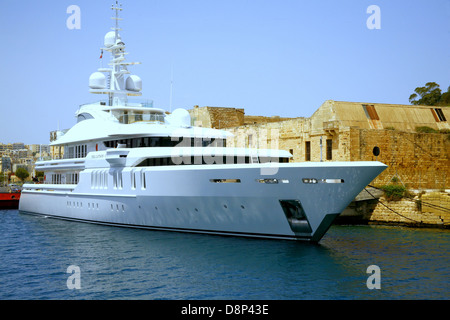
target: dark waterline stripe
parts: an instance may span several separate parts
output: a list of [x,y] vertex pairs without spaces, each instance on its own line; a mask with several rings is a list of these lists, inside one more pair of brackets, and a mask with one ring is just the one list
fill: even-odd
[[119,227],[139,229],[163,231],[182,232],[194,233],[209,234],[227,236],[238,236],[256,238],[274,239],[289,240],[296,240],[311,241],[311,237],[301,236],[293,236],[274,234],[251,233],[241,232],[224,231],[210,230],[201,229],[179,228],[166,227],[154,226],[147,226],[128,224],[124,224],[108,222],[104,222],[95,220],[82,219],[74,218],[70,218],[62,216],[42,214],[19,210],[20,213],[38,216],[42,216],[57,219],[78,222],[110,226]]

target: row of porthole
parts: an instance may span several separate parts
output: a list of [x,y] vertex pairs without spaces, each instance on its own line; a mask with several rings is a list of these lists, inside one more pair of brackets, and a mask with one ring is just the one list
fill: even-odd
[[[273,178],[269,179],[255,179],[256,182],[261,183],[275,184],[282,183],[289,183],[289,180],[285,179],[276,179]],[[239,179],[210,179],[210,182],[217,183],[241,183],[241,180]]]
[[[117,203],[115,207],[112,203],[110,206],[111,206],[111,211],[114,211],[115,208],[118,213],[120,210],[119,203],[118,205]],[[121,208],[122,212],[125,212],[125,207],[122,203]]]
[[[306,184],[327,183],[344,183],[344,179],[324,179],[308,178],[304,178],[303,177],[302,182]],[[275,184],[282,183],[287,184],[291,182],[287,179],[269,178],[271,179],[255,179],[256,182],[266,184]],[[241,183],[241,179],[210,179],[210,182],[217,183]]]
[[[67,201],[67,205],[68,207],[77,208],[83,208],[83,202]],[[125,212],[125,206],[122,204],[120,208],[118,203],[115,207],[112,203],[111,205],[111,211],[115,211],[113,210],[116,209],[116,211],[120,211],[121,208],[122,212]],[[98,203],[88,203],[88,209],[97,210],[99,210],[99,206]]]
[[[244,205],[240,205],[241,209],[245,209],[245,206]],[[226,209],[229,207],[225,204],[222,206]],[[194,208],[194,209],[197,213],[199,211],[198,208]],[[181,210],[178,206],[176,209],[177,211],[181,211]],[[155,210],[158,210],[158,208],[159,207],[155,206]],[[140,205],[139,208],[141,208]]]
[[[83,208],[83,202],[73,201],[67,201],[67,207],[76,208]],[[98,210],[99,208],[99,207],[98,203],[90,203],[89,201],[88,205],[88,209],[94,209]]]
[[[67,206],[70,207],[82,208],[83,206],[83,202],[67,201]],[[125,212],[125,206],[122,204],[120,207],[117,203],[114,207],[114,204],[110,204],[111,211],[115,211],[114,210],[118,211],[122,210],[122,212]],[[98,203],[88,203],[88,209],[99,209]],[[245,209],[245,205],[240,205],[241,209]],[[226,209],[229,207],[225,204],[222,206]],[[178,206],[176,209],[177,211],[181,211],[181,210]],[[157,206],[155,206],[155,210],[159,210]],[[194,208],[195,211],[198,212],[198,208]]]

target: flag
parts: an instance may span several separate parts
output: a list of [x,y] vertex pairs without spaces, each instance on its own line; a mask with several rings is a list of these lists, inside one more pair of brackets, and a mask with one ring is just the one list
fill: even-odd
[[101,52],[100,59],[102,59],[103,51],[102,49]]

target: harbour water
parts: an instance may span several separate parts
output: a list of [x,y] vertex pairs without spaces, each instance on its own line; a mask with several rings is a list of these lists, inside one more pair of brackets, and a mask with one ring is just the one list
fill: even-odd
[[[446,300],[450,298],[450,234],[449,230],[374,226],[333,226],[319,244],[284,241],[263,240],[119,228],[64,221],[22,214],[15,210],[0,210],[0,300],[106,299],[195,300],[250,300],[357,299],[368,300],[377,299],[421,299]],[[376,275],[380,288],[369,289],[369,283]],[[368,273],[368,266],[378,266],[379,273]],[[72,286],[77,282],[80,288]],[[76,282],[71,282],[76,274]]]

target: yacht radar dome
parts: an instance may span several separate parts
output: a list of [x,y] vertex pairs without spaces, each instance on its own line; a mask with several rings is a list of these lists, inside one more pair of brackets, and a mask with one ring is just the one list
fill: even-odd
[[183,127],[189,127],[191,124],[191,118],[189,113],[186,109],[178,108],[173,111],[168,120],[169,120],[171,124],[176,125]]
[[93,72],[89,78],[89,87],[92,89],[105,89],[106,87],[106,75],[100,72]]
[[[116,44],[116,38],[115,31],[111,31],[107,33],[104,38],[104,46],[108,48],[109,48]],[[120,39],[120,35],[118,35],[118,40]]]
[[130,75],[126,80],[126,90],[135,91],[137,92],[142,90],[142,81],[140,77],[136,75]]

